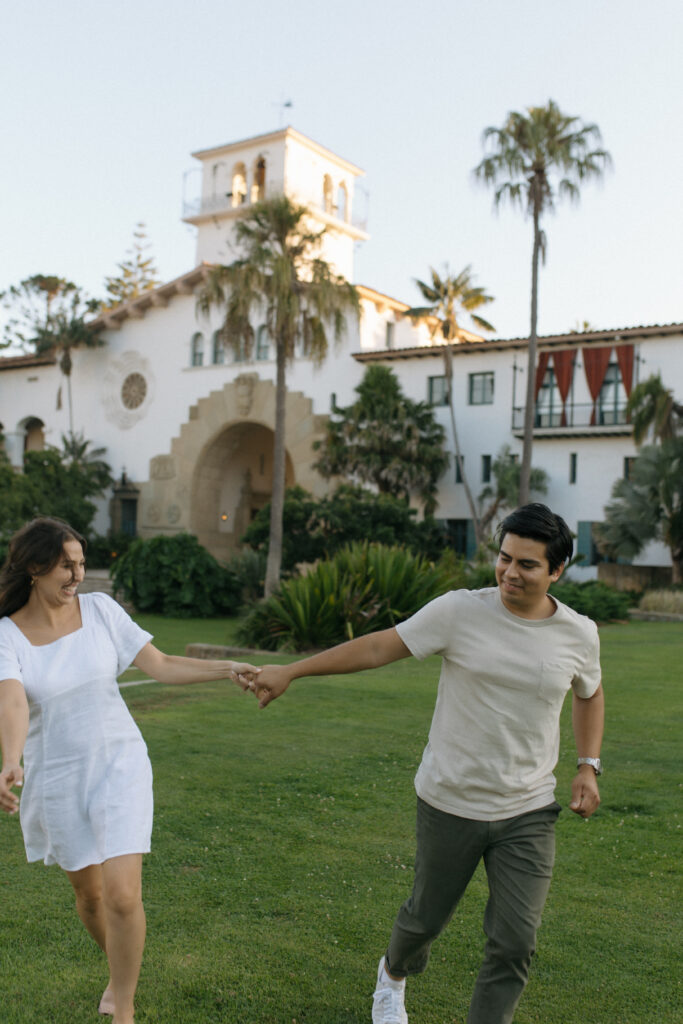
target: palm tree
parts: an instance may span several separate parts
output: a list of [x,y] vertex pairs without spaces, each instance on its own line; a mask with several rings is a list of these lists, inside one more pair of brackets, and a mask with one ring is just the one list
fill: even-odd
[[545,258],[546,236],[541,227],[541,219],[545,213],[554,209],[556,199],[565,197],[578,201],[580,183],[591,178],[599,178],[612,159],[603,148],[590,149],[591,145],[601,143],[600,131],[595,124],[582,124],[579,118],[564,115],[550,99],[545,107],[530,107],[526,114],[510,111],[502,128],[488,127],[484,132],[484,144],[491,143],[493,148],[474,170],[477,179],[495,188],[493,204],[497,207],[505,200],[522,207],[533,219],[531,310],[523,448],[520,482],[519,504],[525,504],[529,500],[535,392],[534,394],[537,339],[538,291],[539,258]]
[[628,480],[620,479],[614,484],[610,502],[606,505],[604,522],[595,526],[599,548],[610,555],[631,558],[639,553],[649,540],[660,540],[668,546],[672,561],[672,583],[677,584],[683,583],[683,437],[675,436],[665,440],[660,444],[644,446],[635,460]]
[[10,315],[3,328],[4,340],[1,347],[18,344],[22,351],[30,351],[34,346],[36,330],[47,327],[55,304],[65,301],[78,288],[74,283],[56,275],[36,274],[22,280],[18,285],[14,285],[0,293],[0,302]]
[[652,427],[655,439],[664,440],[675,436],[678,428],[678,420],[683,418],[683,405],[675,401],[671,390],[665,387],[659,374],[649,376],[634,388],[627,403],[627,414],[632,424],[635,444],[640,446]]
[[91,448],[92,442],[85,439],[82,433],[66,435],[62,434],[62,452],[66,465],[76,467],[81,474],[92,482],[93,493],[101,493],[113,483],[113,479],[110,465],[105,461],[104,456],[107,450],[105,447]]
[[[45,353],[55,354],[60,369],[66,380],[68,402],[69,432],[72,437],[74,433],[71,376],[73,363],[72,352],[75,348],[103,346],[104,342],[99,336],[98,332],[87,323],[86,316],[96,313],[100,304],[95,300],[84,299],[79,289],[74,286],[66,300],[50,311],[44,325],[37,326],[32,342],[38,354]],[[58,407],[61,407],[61,387],[58,397]]]
[[[508,445],[504,445],[493,460],[491,468],[492,482],[486,485],[478,496],[481,509],[479,518],[480,526],[483,536],[487,533],[491,523],[504,509],[514,507],[517,502],[519,490],[520,465]],[[530,479],[530,491],[542,495],[547,494],[548,484],[548,474],[542,469],[532,467]]]
[[251,323],[255,313],[262,312],[276,351],[276,401],[270,535],[264,594],[268,596],[278,587],[282,555],[282,523],[285,485],[285,428],[286,366],[294,359],[296,342],[301,342],[304,352],[317,366],[323,361],[328,349],[328,333],[331,327],[335,342],[341,338],[346,328],[346,313],[359,314],[360,306],[356,288],[336,273],[325,260],[315,255],[324,231],[311,231],[306,222],[307,210],[284,196],[254,204],[236,226],[236,242],[244,255],[230,265],[214,267],[209,273],[197,299],[198,310],[206,316],[216,307],[223,311],[222,337],[225,342],[248,359],[254,347],[255,333]]
[[482,542],[482,533],[475,503],[465,472],[456,423],[452,388],[453,370],[451,345],[460,341],[462,337],[462,330],[457,317],[465,312],[479,328],[489,332],[496,330],[488,321],[475,314],[475,310],[493,301],[493,297],[485,293],[484,288],[473,286],[471,266],[467,266],[458,275],[450,275],[447,266],[443,277],[434,268],[430,268],[431,285],[416,278],[416,283],[424,298],[430,305],[408,309],[404,315],[417,319],[427,319],[433,338],[439,333],[445,342],[443,346],[444,370],[456,460],[473,522],[477,546]]
[[[17,344],[25,351],[32,349],[38,354],[49,353],[57,356],[60,369],[67,381],[69,413],[69,432],[73,435],[73,410],[71,388],[72,348],[100,346],[104,343],[86,321],[86,317],[99,311],[99,302],[85,298],[76,284],[58,276],[37,274],[23,280],[0,295],[0,301],[11,313],[4,329],[5,345]],[[61,386],[58,393],[58,408],[61,408]]]

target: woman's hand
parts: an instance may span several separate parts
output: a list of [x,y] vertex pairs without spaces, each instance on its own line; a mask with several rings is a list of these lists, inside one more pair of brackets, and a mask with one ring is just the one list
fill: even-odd
[[229,672],[229,678],[235,683],[244,691],[253,690],[256,681],[261,669],[248,663],[235,662],[231,662],[231,668]]
[[19,796],[12,791],[13,787],[20,787],[23,783],[23,770],[20,764],[9,764],[4,766],[0,774],[0,807],[9,814],[12,815],[16,813],[19,807]]

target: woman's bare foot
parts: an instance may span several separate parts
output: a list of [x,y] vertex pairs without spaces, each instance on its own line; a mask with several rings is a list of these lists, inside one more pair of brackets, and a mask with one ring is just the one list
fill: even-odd
[[98,1009],[99,1014],[104,1015],[113,1015],[115,1007],[113,992],[110,982],[102,995]]

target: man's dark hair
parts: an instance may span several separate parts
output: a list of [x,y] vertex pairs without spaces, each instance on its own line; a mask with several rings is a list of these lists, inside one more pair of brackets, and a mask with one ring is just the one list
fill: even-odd
[[530,503],[516,509],[502,521],[496,533],[499,545],[503,543],[504,537],[508,533],[545,543],[550,574],[571,559],[573,552],[573,541],[571,533],[565,521],[558,515],[552,512],[546,505],[539,503]]

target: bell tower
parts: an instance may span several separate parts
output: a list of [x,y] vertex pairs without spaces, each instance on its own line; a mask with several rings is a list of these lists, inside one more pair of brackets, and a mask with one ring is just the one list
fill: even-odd
[[363,171],[292,128],[288,127],[276,132],[196,152],[191,155],[201,163],[201,194],[183,202],[183,221],[197,227],[197,263],[230,263],[237,258],[234,230],[236,221],[253,203],[283,194],[309,209],[313,229],[326,228],[321,254],[343,276],[353,282],[354,244],[368,239],[364,220],[355,209],[355,180],[365,175]]

